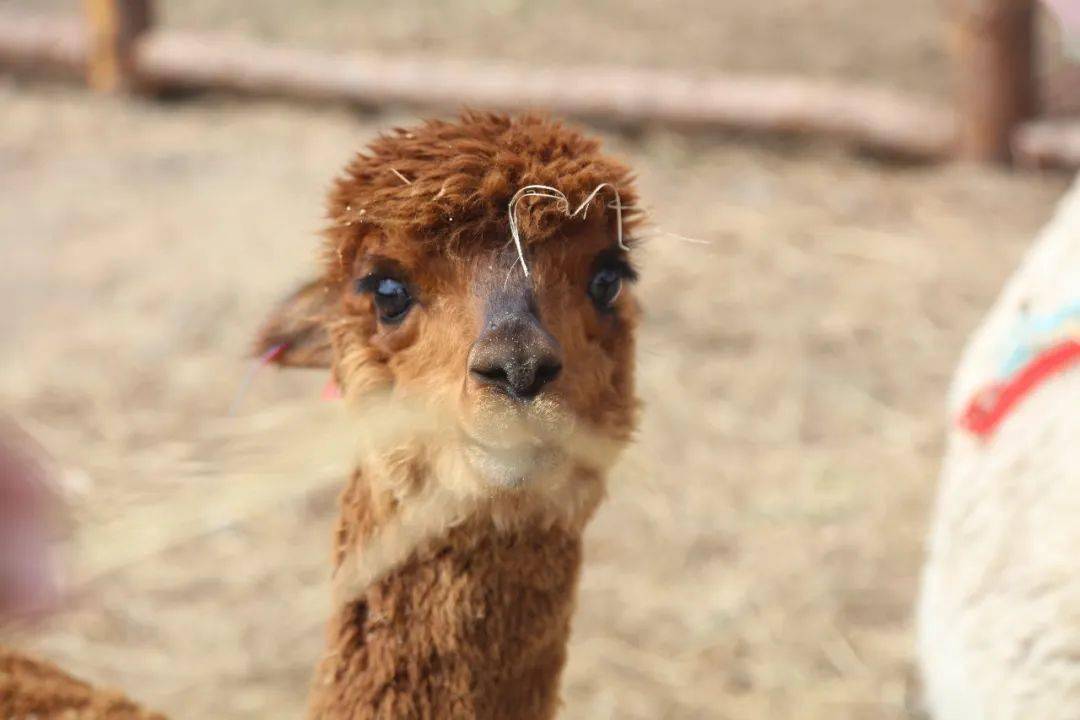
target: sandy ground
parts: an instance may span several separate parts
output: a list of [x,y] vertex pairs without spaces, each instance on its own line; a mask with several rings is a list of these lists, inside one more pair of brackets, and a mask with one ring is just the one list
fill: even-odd
[[[647,131],[609,137],[609,146],[636,166],[657,226],[645,250],[640,294],[647,310],[640,351],[640,388],[647,407],[640,440],[612,480],[611,498],[587,533],[587,560],[565,684],[566,718],[876,719],[916,717],[911,666],[910,610],[943,434],[943,393],[962,343],[1068,182],[1063,176],[1007,173],[967,167],[897,167],[855,158],[829,146]],[[40,624],[6,629],[2,636],[182,718],[289,718],[300,714],[327,607],[328,532],[344,459],[320,440],[335,421],[333,407],[316,400],[323,378],[306,374],[262,374],[232,416],[228,410],[245,377],[247,343],[271,303],[312,270],[323,190],[348,156],[379,129],[409,119],[208,98],[182,104],[99,99],[74,89],[0,82],[0,265],[0,402],[57,457],[70,510],[65,543],[74,595],[68,608]],[[856,49],[798,33],[809,71],[877,67],[902,86],[932,72],[938,40],[923,37],[931,2],[906,28],[884,9],[873,21],[919,37],[895,45],[848,37]],[[644,40],[675,18],[646,13],[644,2],[620,5],[636,53],[611,58],[720,66],[737,55],[747,68],[763,68],[767,53],[701,40],[696,28],[663,53]],[[471,54],[464,25],[445,27],[416,3],[402,3],[402,30],[383,15],[355,41],[376,49],[414,42],[421,27],[432,34],[424,49]],[[167,6],[179,24],[272,32],[285,4],[268,1],[259,21],[238,18],[210,1]],[[550,32],[562,6],[507,2],[475,7],[526,14]],[[522,59],[538,47],[528,32],[502,42],[482,25],[496,55]],[[606,52],[557,35],[575,58]],[[331,22],[328,44],[344,46],[352,36]],[[369,4],[325,3],[328,12],[358,13]],[[608,17],[584,13],[583,27]],[[294,35],[314,32],[299,18]]]

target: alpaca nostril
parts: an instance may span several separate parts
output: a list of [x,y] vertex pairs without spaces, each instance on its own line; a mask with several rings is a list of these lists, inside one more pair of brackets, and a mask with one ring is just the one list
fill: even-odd
[[484,385],[501,386],[509,386],[510,379],[508,374],[502,365],[497,364],[493,364],[488,366],[474,366],[470,368],[470,374],[479,382]]
[[521,364],[510,373],[510,388],[512,396],[524,400],[530,400],[540,393],[546,385],[555,379],[561,370],[561,365],[554,357],[529,358],[526,362]]
[[548,358],[540,362],[536,368],[532,384],[528,389],[530,397],[538,394],[543,387],[557,378],[562,369],[562,365],[556,358]]

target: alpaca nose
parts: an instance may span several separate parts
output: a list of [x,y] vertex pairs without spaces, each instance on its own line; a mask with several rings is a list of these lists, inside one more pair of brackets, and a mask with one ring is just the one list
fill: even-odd
[[557,342],[539,323],[533,315],[525,313],[514,313],[489,323],[474,345],[469,357],[469,371],[474,380],[481,385],[493,388],[519,400],[529,401],[560,374],[562,368],[561,351]]

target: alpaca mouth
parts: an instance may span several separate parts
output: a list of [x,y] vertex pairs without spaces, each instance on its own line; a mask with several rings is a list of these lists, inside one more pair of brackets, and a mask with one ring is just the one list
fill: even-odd
[[557,466],[562,453],[559,449],[543,443],[521,443],[505,446],[495,446],[481,442],[474,438],[467,436],[464,451],[466,459],[473,469],[486,481],[498,487],[509,488],[520,487],[535,478],[548,472]]

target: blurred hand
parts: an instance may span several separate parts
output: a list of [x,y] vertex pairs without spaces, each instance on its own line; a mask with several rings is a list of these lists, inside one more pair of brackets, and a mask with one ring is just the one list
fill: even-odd
[[55,606],[58,596],[48,542],[48,523],[53,514],[53,491],[46,474],[40,453],[26,436],[11,425],[0,420],[0,621],[14,616],[42,612]]

